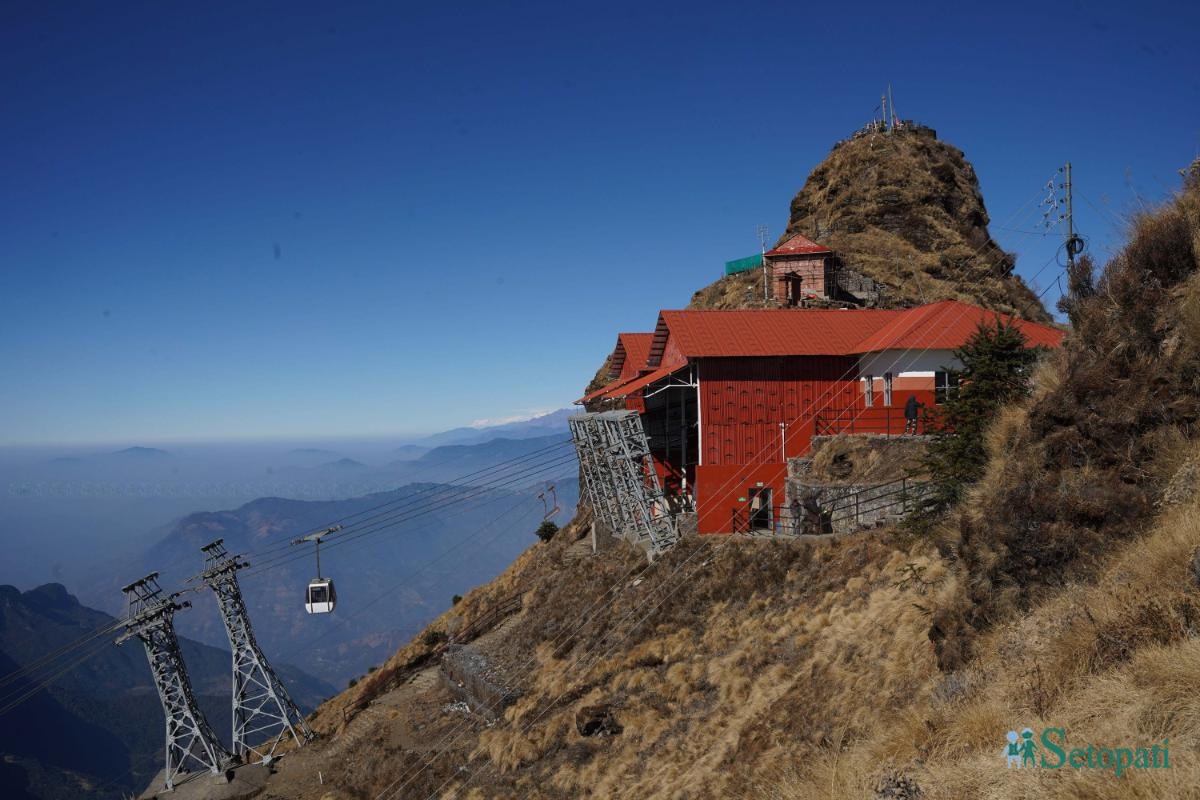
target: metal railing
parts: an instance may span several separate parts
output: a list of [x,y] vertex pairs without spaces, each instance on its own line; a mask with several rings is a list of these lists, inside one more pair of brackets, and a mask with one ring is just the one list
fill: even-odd
[[894,481],[862,488],[837,498],[831,504],[806,507],[798,503],[796,508],[783,505],[772,505],[767,526],[755,523],[764,516],[762,509],[751,509],[749,504],[731,510],[731,532],[736,533],[782,533],[793,534],[814,533],[829,534],[840,528],[857,528],[864,525],[864,519],[877,520],[882,517],[897,514],[906,515],[919,509],[933,488],[930,482],[905,477]]
[[[859,525],[864,515],[869,513],[878,516],[879,512],[891,511],[899,507],[904,513],[915,509],[909,504],[920,501],[929,493],[931,485],[929,481],[914,481],[906,477],[891,482],[864,488],[835,500],[825,511],[831,528],[838,523],[852,520],[855,526]],[[864,494],[869,508],[864,512]],[[879,489],[888,489],[880,494]],[[879,500],[887,500],[880,505]]]
[[919,409],[917,417],[911,427],[902,407],[882,406],[878,407],[840,409],[817,414],[814,418],[814,436],[828,436],[842,434],[877,434],[889,437],[908,434],[917,435],[926,435],[934,431],[934,414],[924,408]]
[[497,604],[471,623],[449,637],[450,642],[454,644],[462,644],[470,641],[492,629],[503,619],[521,610],[523,603],[523,591],[513,595]]

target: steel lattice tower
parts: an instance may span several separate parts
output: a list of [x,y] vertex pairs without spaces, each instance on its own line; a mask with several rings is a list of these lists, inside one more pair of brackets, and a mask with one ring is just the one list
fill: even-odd
[[233,751],[245,761],[272,762],[278,745],[290,735],[299,746],[312,739],[314,735],[256,642],[236,575],[237,571],[250,565],[239,556],[229,556],[223,545],[223,539],[219,539],[201,548],[206,558],[204,572],[197,577],[214,591],[231,645],[233,692],[232,700],[233,722]]
[[202,767],[217,776],[230,767],[234,759],[221,743],[197,705],[173,626],[173,616],[176,611],[190,606],[189,602],[177,603],[178,593],[164,597],[157,581],[158,573],[153,573],[121,589],[127,594],[128,607],[124,632],[117,640],[118,645],[133,638],[139,639],[144,645],[165,715],[166,726],[165,783],[167,789],[173,789],[178,775],[193,771],[192,767]]
[[651,559],[670,548],[680,538],[675,522],[669,514],[638,412],[626,410],[583,414],[570,417],[568,421],[583,474],[585,487],[597,517],[617,534],[645,547]]

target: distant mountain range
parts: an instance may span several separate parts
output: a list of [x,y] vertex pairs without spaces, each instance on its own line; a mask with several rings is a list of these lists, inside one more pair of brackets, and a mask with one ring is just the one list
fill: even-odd
[[[0,536],[21,544],[10,548],[0,563],[0,583],[13,583],[24,589],[50,581],[66,583],[91,606],[108,609],[110,600],[95,593],[97,576],[120,568],[161,538],[176,520],[199,509],[230,509],[261,497],[334,500],[393,490],[410,482],[444,481],[462,474],[438,464],[447,454],[435,452],[440,445],[486,444],[498,438],[530,441],[551,435],[566,440],[565,411],[525,421],[447,432],[422,441],[391,439],[330,440],[275,442],[182,443],[165,449],[142,445],[122,449],[64,448],[0,449]],[[466,464],[463,454],[455,453],[450,468]]]
[[[551,480],[528,479],[518,469],[497,477],[512,476],[512,485],[489,488],[431,482],[409,484],[398,490],[335,501],[306,501],[264,497],[229,511],[193,513],[182,519],[160,540],[113,579],[104,596],[117,598],[119,585],[153,571],[161,572],[164,585],[177,585],[200,569],[200,547],[222,537],[229,552],[246,553],[251,564],[241,581],[259,641],[270,656],[303,664],[306,671],[339,685],[381,661],[449,605],[452,597],[490,579],[534,541],[534,531],[543,518],[544,506],[537,496],[550,482],[556,485],[562,523],[573,513],[578,497],[574,462],[563,464]],[[346,530],[330,537],[321,549],[321,573],[337,582],[338,608],[330,617],[312,617],[303,610],[304,589],[317,570],[312,546],[289,546],[290,539],[345,518]],[[226,637],[214,602],[196,602],[194,608],[177,616],[178,630],[202,641],[218,644]],[[468,447],[435,469],[461,475],[522,450],[508,443]]]
[[[142,645],[134,641],[117,648],[112,642],[116,634],[99,638],[83,651],[96,653],[0,718],[0,796],[9,800],[25,798],[118,798],[144,787],[162,766],[162,714]],[[60,584],[47,584],[23,593],[11,586],[0,586],[0,678],[114,620],[110,615],[84,606]],[[228,741],[231,723],[230,700],[230,655],[228,651],[181,637],[181,645],[200,705],[217,732]],[[334,687],[286,664],[276,663],[275,667],[295,701],[306,713],[335,691]],[[0,688],[0,707],[34,686],[27,680],[18,680]],[[52,669],[32,675],[39,679],[56,671]],[[60,667],[73,661],[73,656],[54,663]]]
[[476,427],[462,427],[435,434],[415,442],[415,444],[432,447],[441,445],[464,444],[475,444],[499,438],[519,439],[541,437],[553,434],[568,435],[567,418],[578,410],[560,409],[531,419],[495,425]]
[[110,456],[134,458],[159,458],[170,457],[171,454],[167,451],[157,448],[138,446],[134,446],[107,454]]

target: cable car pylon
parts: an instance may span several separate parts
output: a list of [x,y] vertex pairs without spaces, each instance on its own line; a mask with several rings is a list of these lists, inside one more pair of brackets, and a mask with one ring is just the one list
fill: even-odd
[[205,556],[205,570],[192,580],[201,579],[215,594],[229,639],[232,653],[232,673],[233,747],[235,754],[247,762],[254,761],[267,764],[274,760],[276,751],[281,742],[290,737],[300,747],[314,738],[314,734],[268,662],[255,639],[236,573],[250,565],[241,556],[228,554],[221,538],[200,548]]
[[124,633],[115,641],[119,645],[135,637],[143,643],[150,665],[153,679],[163,707],[166,725],[165,785],[168,790],[174,789],[177,777],[200,767],[217,776],[227,772],[237,760],[225,748],[198,707],[173,626],[173,613],[190,606],[189,602],[178,603],[179,592],[163,597],[155,572],[124,587],[128,605]]

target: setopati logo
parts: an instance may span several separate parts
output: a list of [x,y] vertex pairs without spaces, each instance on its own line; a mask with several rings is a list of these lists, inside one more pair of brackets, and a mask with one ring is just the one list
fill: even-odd
[[1170,769],[1168,739],[1150,747],[1113,747],[1090,744],[1072,747],[1067,746],[1067,734],[1064,728],[1045,728],[1038,738],[1032,729],[1025,728],[1019,732],[1012,730],[1006,734],[1007,743],[1003,751],[1005,763],[1008,768],[1087,769],[1112,770],[1117,777],[1132,769]]

